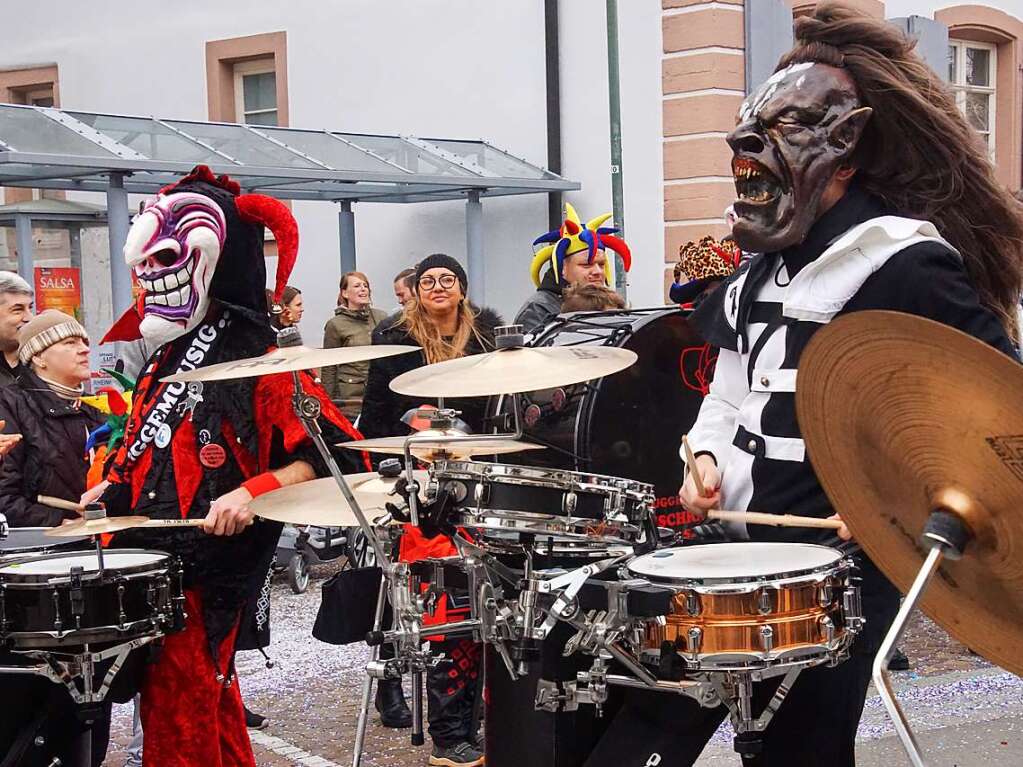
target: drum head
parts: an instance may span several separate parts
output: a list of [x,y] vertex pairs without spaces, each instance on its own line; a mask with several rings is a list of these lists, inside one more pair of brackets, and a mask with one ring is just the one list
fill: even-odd
[[738,542],[687,546],[657,551],[637,557],[626,566],[632,574],[657,582],[672,583],[738,583],[754,580],[774,579],[801,575],[831,568],[844,557],[838,550],[812,544],[753,542]]
[[[85,574],[98,572],[99,568],[98,554],[94,551],[85,551],[43,555],[35,557],[27,557],[0,563],[0,578],[5,577],[37,579],[42,578],[67,576],[73,567],[80,567]],[[105,551],[103,557],[104,570],[133,571],[145,570],[160,565],[170,558],[161,552],[140,550],[124,550],[120,551]]]

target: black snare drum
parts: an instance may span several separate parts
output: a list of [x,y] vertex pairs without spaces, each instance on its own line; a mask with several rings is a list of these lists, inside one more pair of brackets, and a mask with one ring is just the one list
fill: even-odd
[[45,531],[52,528],[40,527],[28,527],[26,528],[11,528],[6,538],[0,538],[0,562],[12,558],[65,551],[83,550],[90,547],[91,541],[89,537],[66,538],[56,538],[44,536]]
[[15,650],[40,649],[56,650],[78,648],[84,645],[116,644],[140,637],[166,633],[183,625],[183,599],[180,570],[176,561],[166,554],[155,551],[125,549],[105,551],[101,572],[96,551],[58,552],[0,560],[0,644]]
[[[524,439],[550,448],[505,456],[506,460],[517,464],[625,477],[654,486],[657,525],[676,528],[693,519],[679,504],[677,493],[682,481],[682,469],[678,451],[682,437],[694,423],[712,374],[717,351],[705,344],[688,321],[687,313],[677,308],[659,307],[626,311],[586,312],[561,316],[534,335],[528,344],[533,347],[583,345],[615,346],[635,351],[639,358],[634,365],[614,375],[582,384],[519,395],[525,420]],[[510,397],[491,397],[488,424],[499,432],[512,428]]]
[[458,508],[457,523],[486,540],[491,536],[507,541],[508,534],[575,540],[593,540],[601,543],[634,542],[642,536],[649,518],[653,495],[651,485],[622,478],[567,471],[482,462],[480,461],[435,461],[431,473],[434,493],[444,488],[452,494]]

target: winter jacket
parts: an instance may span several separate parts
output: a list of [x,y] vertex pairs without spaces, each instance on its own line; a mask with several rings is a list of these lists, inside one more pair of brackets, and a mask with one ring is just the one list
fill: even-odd
[[104,416],[99,411],[84,403],[77,406],[59,397],[28,368],[24,368],[15,383],[0,390],[0,417],[6,420],[5,433],[21,433],[23,438],[0,464],[0,509],[12,527],[47,527],[59,525],[65,518],[76,518],[76,513],[57,509],[35,502],[38,495],[47,495],[77,502],[86,488],[86,480],[89,464],[85,451],[87,433],[104,422]]
[[562,287],[556,279],[552,269],[548,269],[536,291],[522,306],[515,317],[514,324],[522,325],[524,333],[530,333],[544,326],[548,321],[561,312],[562,298]]
[[[370,307],[358,310],[338,306],[333,317],[325,323],[323,348],[371,345],[373,331],[387,316],[387,312]],[[340,406],[346,417],[353,421],[360,414],[369,366],[369,361],[324,367],[321,372],[321,381],[332,400]]]
[[[409,397],[395,393],[389,387],[390,382],[397,376],[427,364],[422,351],[373,360],[370,364],[359,427],[365,438],[406,435],[411,429],[400,419],[407,411],[425,404],[437,405],[436,399]],[[477,328],[485,343],[482,347],[474,337],[467,343],[466,356],[493,351],[494,329],[503,322],[493,310],[473,308],[477,313]],[[475,432],[482,432],[486,403],[485,397],[445,399],[445,406],[462,412],[461,417]],[[401,314],[385,320],[373,333],[373,344],[386,344],[419,345],[401,324]]]
[[24,369],[22,365],[18,364],[14,366],[10,366],[5,357],[0,354],[0,388],[9,386],[15,382],[18,376]]

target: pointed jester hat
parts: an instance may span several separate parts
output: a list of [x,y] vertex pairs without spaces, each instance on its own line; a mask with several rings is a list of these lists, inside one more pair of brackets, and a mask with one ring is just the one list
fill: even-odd
[[[588,254],[587,263],[592,263],[598,250],[610,249],[620,255],[626,272],[631,269],[631,252],[626,243],[614,235],[619,229],[600,226],[612,216],[609,212],[591,220],[583,226],[576,211],[571,204],[565,203],[566,218],[561,227],[538,237],[532,244],[545,246],[535,252],[531,267],[531,276],[535,285],[539,286],[541,281],[540,273],[545,263],[549,263],[560,284],[564,284],[563,268],[566,257],[583,252]],[[609,259],[605,266],[605,277],[608,284],[613,282],[613,263]]]

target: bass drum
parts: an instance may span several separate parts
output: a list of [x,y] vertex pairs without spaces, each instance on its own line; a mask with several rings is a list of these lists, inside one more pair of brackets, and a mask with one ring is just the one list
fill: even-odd
[[[677,496],[683,474],[678,451],[682,436],[692,427],[713,374],[716,350],[704,343],[688,319],[688,312],[674,307],[658,307],[645,309],[576,313],[560,316],[530,338],[529,346],[599,345],[626,348],[638,354],[636,364],[614,375],[582,384],[519,395],[525,424],[525,440],[545,445],[549,448],[502,456],[503,462],[622,477],[653,485],[656,498],[654,508],[658,527],[676,528],[693,520],[680,506]],[[513,428],[510,395],[491,398],[488,422],[492,430],[509,431]]]

